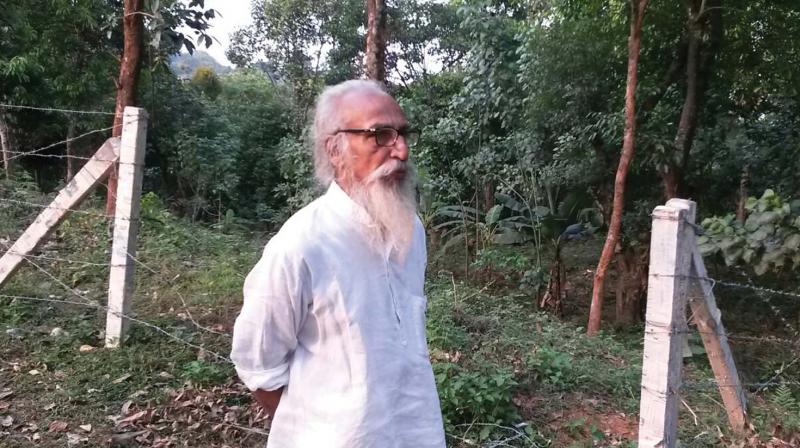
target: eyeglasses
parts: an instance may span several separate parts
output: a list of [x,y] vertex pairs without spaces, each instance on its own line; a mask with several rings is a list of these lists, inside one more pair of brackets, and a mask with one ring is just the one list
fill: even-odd
[[396,143],[398,136],[402,135],[408,147],[413,146],[418,142],[420,133],[418,131],[404,128],[399,130],[391,127],[382,127],[380,128],[350,128],[337,130],[334,134],[342,132],[349,133],[369,133],[374,135],[375,141],[378,146],[391,146]]

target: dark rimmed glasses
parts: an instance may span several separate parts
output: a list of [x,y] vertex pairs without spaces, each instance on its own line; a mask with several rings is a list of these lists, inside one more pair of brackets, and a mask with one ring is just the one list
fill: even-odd
[[349,133],[368,133],[373,135],[378,146],[392,146],[396,143],[398,136],[403,136],[407,146],[411,147],[418,142],[420,133],[416,130],[404,128],[399,130],[391,127],[381,127],[379,128],[349,128],[337,130],[334,134],[342,132]]

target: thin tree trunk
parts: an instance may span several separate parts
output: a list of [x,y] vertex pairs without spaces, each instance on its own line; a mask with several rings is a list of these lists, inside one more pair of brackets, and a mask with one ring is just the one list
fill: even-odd
[[74,119],[69,119],[67,131],[66,142],[66,149],[65,153],[66,157],[66,182],[71,181],[74,176],[74,164],[73,159],[74,151],[73,140],[75,135],[75,131],[76,125]]
[[[674,143],[675,149],[681,156],[681,165],[688,164],[689,154],[696,132],[698,115],[697,114],[699,91],[699,70],[700,48],[702,37],[702,27],[697,17],[698,12],[694,5],[697,1],[692,0],[688,24],[688,44],[686,66],[686,92]],[[667,163],[662,176],[665,199],[670,199],[678,196],[681,184],[682,168],[675,163]]]
[[[124,0],[123,10],[124,14],[123,23],[124,44],[119,77],[117,81],[117,93],[112,135],[116,137],[121,136],[122,128],[123,111],[126,106],[132,106],[136,104],[136,95],[142,55],[143,25],[143,17],[141,13],[143,9],[143,0]],[[109,217],[114,215],[116,206],[117,168],[115,167],[109,176],[106,206],[106,213]]]
[[628,44],[628,61],[627,82],[625,106],[625,129],[622,150],[615,178],[613,208],[608,233],[594,277],[593,292],[589,318],[587,326],[587,333],[592,336],[600,330],[605,289],[605,278],[619,240],[624,203],[625,183],[630,163],[633,157],[635,146],[636,117],[635,96],[637,81],[637,72],[644,16],[648,0],[631,0],[631,17],[630,34]]
[[11,160],[11,156],[12,148],[10,132],[7,116],[0,110],[0,152],[2,152],[3,168],[6,179],[10,179],[12,175]]
[[740,179],[740,184],[738,193],[737,204],[736,218],[740,223],[744,224],[746,219],[746,210],[745,206],[747,201],[748,195],[749,173],[749,166],[745,165],[742,171]]
[[367,0],[367,13],[368,17],[367,30],[365,71],[368,78],[379,81],[385,81],[386,37],[386,5],[384,0]]
[[719,0],[688,0],[688,18],[687,22],[688,40],[686,55],[686,92],[674,143],[677,157],[667,163],[661,174],[665,200],[687,194],[684,179],[689,167],[691,149],[696,135],[699,113],[706,85],[705,80],[709,75],[722,40],[722,20]]
[[545,292],[540,300],[539,305],[539,309],[547,310],[559,316],[563,314],[563,303],[566,298],[566,275],[562,257],[561,256],[561,241],[559,237],[555,244],[555,253],[549,273],[548,281]]
[[647,244],[634,247],[624,247],[616,257],[618,279],[616,297],[616,324],[622,326],[631,324],[640,321],[642,312],[642,298],[645,293],[647,285],[647,249]]

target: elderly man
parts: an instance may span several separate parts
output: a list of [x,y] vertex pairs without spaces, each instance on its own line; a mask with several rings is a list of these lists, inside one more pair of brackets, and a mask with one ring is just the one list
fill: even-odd
[[443,424],[425,337],[426,299],[423,292],[426,255],[424,230],[416,214],[414,174],[407,162],[410,148],[419,136],[409,129],[404,113],[395,100],[373,81],[355,80],[327,88],[318,98],[313,130],[315,169],[318,180],[328,188],[325,194],[292,216],[267,244],[263,256],[245,280],[243,308],[235,323],[232,354],[238,375],[273,417],[268,447],[273,448],[410,448],[445,447]]

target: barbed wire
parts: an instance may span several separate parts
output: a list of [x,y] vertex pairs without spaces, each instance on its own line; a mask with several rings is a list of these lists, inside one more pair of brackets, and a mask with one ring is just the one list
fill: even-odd
[[781,295],[800,299],[800,292],[795,292],[779,290],[753,285],[748,285],[727,281],[719,280],[709,277],[704,277],[691,275],[669,274],[650,273],[649,276],[652,277],[682,278],[709,282],[713,291],[715,285],[721,285],[732,288],[759,291],[776,295]]
[[46,107],[31,106],[23,105],[19,105],[4,103],[0,103],[0,108],[30,110],[65,113],[74,114],[88,114],[111,115],[115,115],[115,113],[111,112],[91,110],[82,110],[66,109]]
[[[53,143],[28,151],[5,151],[13,155],[6,160],[9,162],[18,158],[31,156],[38,157],[67,158],[72,158],[80,160],[91,160],[92,157],[69,155],[57,155],[41,154],[43,151],[71,142],[75,141],[87,136],[112,130],[129,124],[136,123],[139,119],[126,120],[118,124],[103,128],[91,130],[76,136],[66,138],[66,139]],[[131,162],[121,162],[117,160],[117,163],[124,164],[139,165]]]
[[46,260],[51,261],[61,262],[71,264],[79,264],[87,266],[103,267],[110,266],[115,266],[108,263],[89,262],[85,261],[68,259],[59,257],[53,257],[45,255],[36,255],[26,254],[8,249],[4,252],[7,254],[17,255],[23,257],[27,257]]
[[781,344],[791,346],[800,346],[800,341],[772,336],[761,336],[743,335],[732,333],[725,333],[714,331],[704,331],[697,328],[692,328],[659,330],[658,327],[668,327],[663,325],[646,322],[645,327],[645,334],[653,334],[676,335],[684,334],[689,335],[709,335],[721,337],[725,337],[729,340],[735,340],[754,343],[758,342],[762,343]]
[[771,380],[760,382],[730,383],[720,383],[713,379],[708,379],[706,380],[699,380],[686,382],[681,385],[681,389],[696,389],[731,388],[739,388],[737,387],[764,389],[768,387],[785,385],[790,386],[800,386],[800,381],[792,380],[785,380],[779,381]]
[[74,305],[98,309],[108,312],[118,317],[121,317],[154,330],[178,342],[195,349],[201,350],[228,364],[233,364],[232,360],[228,357],[211,350],[205,347],[188,341],[175,335],[156,325],[130,315],[116,311],[111,310],[108,306],[100,304],[75,291],[68,290],[73,294],[87,301],[88,302],[80,302],[72,300],[24,296],[4,294],[0,294],[0,298],[16,300],[40,302],[47,302]]
[[0,198],[0,203],[6,203],[18,205],[24,205],[37,208],[45,209],[50,208],[55,210],[68,211],[74,213],[97,217],[108,220],[118,219],[128,221],[137,221],[140,219],[135,219],[124,217],[117,217],[90,211],[71,208],[58,207],[50,205],[40,204],[21,200],[4,198]]
[[728,287],[734,288],[745,289],[767,293],[775,295],[779,295],[791,297],[795,298],[800,299],[800,293],[773,289],[769,288],[752,285],[745,285],[727,281],[715,280],[716,284],[722,285]]
[[97,110],[88,110],[66,109],[60,109],[53,107],[25,106],[26,105],[16,104],[0,103],[0,108],[11,109],[36,110],[46,112],[58,112],[68,114],[76,114],[99,115],[117,115],[113,112],[109,112]]
[[21,157],[34,155],[51,148],[58,146],[80,139],[89,135],[106,132],[115,128],[124,125],[122,124],[104,128],[92,130],[84,133],[77,136],[68,138],[64,140],[57,142],[29,151],[14,151],[12,156],[7,159],[8,162]]
[[46,154],[29,152],[21,151],[7,151],[8,154],[14,154],[22,156],[26,156],[43,158],[66,159],[73,159],[86,161],[94,159],[93,157],[62,154]]
[[[105,267],[125,267],[127,264],[118,265],[110,263],[87,262],[85,261],[56,257],[52,257],[44,255],[34,255],[10,250],[9,246],[3,243],[1,243],[4,247],[5,253],[19,256],[26,259],[33,258],[63,262],[71,264],[80,264],[88,266]],[[157,275],[158,271],[148,265],[129,252],[125,253],[133,261],[152,273]]]
[[84,162],[93,160],[108,161],[113,162],[119,165],[146,166],[146,164],[143,164],[131,162],[123,162],[118,160],[100,159],[95,159],[95,157],[60,154],[47,154],[18,151],[6,151],[10,154],[15,154],[19,157],[25,156],[42,158],[65,159],[72,159],[79,160]]

